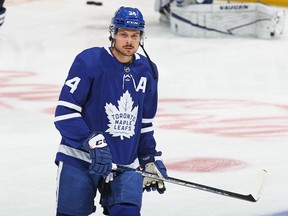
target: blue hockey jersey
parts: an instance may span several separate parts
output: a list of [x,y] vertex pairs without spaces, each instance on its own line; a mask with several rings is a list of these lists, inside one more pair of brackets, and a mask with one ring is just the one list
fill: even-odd
[[[70,69],[66,80],[61,91],[55,114],[55,125],[61,134],[62,138],[56,157],[56,163],[61,161],[80,168],[88,168],[91,161],[89,155],[82,147],[83,142],[92,132],[97,131],[103,132],[112,155],[113,163],[124,165],[129,165],[138,161],[138,155],[155,154],[156,143],[153,134],[153,126],[152,122],[156,114],[158,97],[157,86],[158,82],[154,78],[147,58],[142,55],[135,53],[133,62],[130,64],[121,63],[115,58],[109,48],[94,47],[86,50],[77,55]],[[153,63],[156,73],[158,68]]]

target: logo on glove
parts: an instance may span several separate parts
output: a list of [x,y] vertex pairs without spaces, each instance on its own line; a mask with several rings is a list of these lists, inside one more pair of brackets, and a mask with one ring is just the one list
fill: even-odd
[[98,134],[96,135],[89,140],[89,147],[90,149],[97,148],[101,148],[107,146],[106,140],[104,136],[102,135],[104,134]]

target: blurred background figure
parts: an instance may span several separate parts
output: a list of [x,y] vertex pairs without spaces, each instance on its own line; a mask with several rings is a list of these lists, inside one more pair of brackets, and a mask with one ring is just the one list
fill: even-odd
[[170,6],[172,3],[176,3],[177,7],[181,7],[182,8],[186,7],[190,5],[199,4],[212,4],[213,2],[213,0],[155,0],[154,5],[154,10],[159,12],[160,14],[160,18],[158,19],[162,22],[166,23],[170,23],[170,12],[171,14]]
[[3,7],[4,1],[5,0],[0,0],[0,27],[4,22],[5,16],[6,8]]

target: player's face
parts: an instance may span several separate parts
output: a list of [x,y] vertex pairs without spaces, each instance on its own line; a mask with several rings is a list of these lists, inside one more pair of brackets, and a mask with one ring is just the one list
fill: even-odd
[[139,30],[122,29],[118,29],[118,31],[116,35],[115,36],[115,42],[114,46],[113,53],[117,59],[121,62],[128,62],[132,60],[133,56],[139,48],[139,44],[141,39],[141,35]]

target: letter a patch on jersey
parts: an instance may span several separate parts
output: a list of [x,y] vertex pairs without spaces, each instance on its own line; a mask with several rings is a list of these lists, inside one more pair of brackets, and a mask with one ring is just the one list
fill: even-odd
[[135,123],[137,119],[138,110],[138,106],[137,106],[133,108],[133,103],[134,103],[130,94],[127,89],[127,91],[120,97],[120,100],[118,100],[118,108],[114,105],[110,103],[106,103],[105,108],[106,113],[109,120],[108,128],[106,131],[114,137],[115,137],[119,136],[122,141],[124,137],[129,138],[135,134]]

